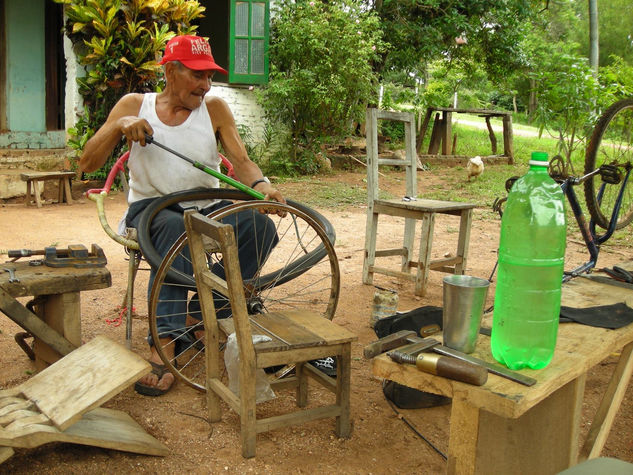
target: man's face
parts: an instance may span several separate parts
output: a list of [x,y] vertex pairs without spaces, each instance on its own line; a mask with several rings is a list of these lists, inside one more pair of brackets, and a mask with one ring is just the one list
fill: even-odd
[[171,78],[168,75],[168,81],[171,80],[174,92],[180,99],[184,107],[192,110],[197,108],[203,103],[205,94],[209,91],[215,70],[193,70],[186,67],[184,65],[172,64],[171,73]]

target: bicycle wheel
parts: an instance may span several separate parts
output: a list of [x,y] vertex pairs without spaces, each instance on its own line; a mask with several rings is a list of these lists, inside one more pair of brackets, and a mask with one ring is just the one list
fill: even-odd
[[[585,199],[590,214],[596,224],[607,230],[622,184],[622,180],[633,166],[633,99],[625,99],[615,103],[602,114],[595,127],[586,151],[585,162],[585,175],[601,167],[604,172],[595,175],[585,182]],[[633,220],[633,192],[627,181],[623,194],[616,229],[623,228]]]
[[[252,314],[309,307],[330,320],[333,316],[338,302],[340,279],[338,263],[332,243],[333,236],[329,236],[325,229],[333,231],[330,224],[324,217],[304,206],[260,201],[249,201],[233,204],[212,213],[208,216],[221,222],[230,222],[239,236],[239,222],[250,223],[253,215],[260,215],[264,209],[269,219],[264,226],[274,226],[278,241],[274,247],[255,238],[255,254],[257,258],[257,270],[254,276],[244,281],[248,312]],[[204,391],[205,375],[202,323],[191,316],[199,309],[194,278],[174,268],[174,262],[185,262],[190,264],[186,235],[182,235],[172,247],[159,266],[150,292],[149,313],[150,330],[157,351],[165,363],[179,379],[199,390]],[[215,295],[216,312],[223,317],[231,317],[230,308],[222,296]],[[221,270],[222,264],[211,246],[207,252],[210,264]],[[171,328],[166,331],[166,319],[179,321],[181,326],[170,324]],[[252,233],[257,237],[266,234],[263,228]],[[178,299],[165,298],[166,294],[180,294]],[[242,221],[234,222],[238,213],[242,216]],[[172,352],[178,353],[176,358],[170,359]]]

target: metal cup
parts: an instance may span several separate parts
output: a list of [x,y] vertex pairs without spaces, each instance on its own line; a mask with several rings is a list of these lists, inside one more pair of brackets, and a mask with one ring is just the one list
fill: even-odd
[[458,350],[464,353],[470,353],[474,351],[479,331],[490,281],[484,279],[465,275],[450,275],[443,278],[443,340],[445,346]]

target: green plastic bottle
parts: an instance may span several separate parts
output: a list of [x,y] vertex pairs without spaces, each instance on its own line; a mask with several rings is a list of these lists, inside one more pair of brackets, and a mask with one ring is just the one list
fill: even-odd
[[496,360],[514,370],[524,368],[540,369],[548,365],[553,357],[557,336],[561,297],[561,290],[566,242],[566,218],[563,192],[560,187],[548,174],[547,153],[533,151],[528,173],[516,181],[509,193],[501,225],[498,274],[494,305],[491,342],[492,354]]

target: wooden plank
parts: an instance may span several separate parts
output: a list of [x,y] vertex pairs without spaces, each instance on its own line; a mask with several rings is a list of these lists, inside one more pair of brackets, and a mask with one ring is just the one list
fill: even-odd
[[148,455],[161,456],[167,455],[169,451],[167,447],[148,433],[128,415],[121,411],[102,408],[97,408],[84,414],[82,418],[64,431],[61,431],[53,426],[33,423],[12,431],[4,431],[0,441],[13,447],[26,448],[32,448],[52,442],[64,442],[105,448]]
[[434,120],[433,127],[431,133],[427,154],[432,155],[436,155],[439,150],[440,145],[443,132],[444,126],[443,120],[440,118],[440,114],[436,114]]
[[452,112],[446,110],[443,114],[443,120],[442,118],[443,126],[441,139],[442,145],[442,155],[451,155],[453,151],[451,147],[452,141]]
[[407,123],[408,122],[414,122],[414,117],[413,113],[406,112],[402,112],[390,111],[379,109],[373,109],[376,110],[376,118],[379,119],[399,121]]
[[14,450],[12,448],[8,447],[0,447],[0,465],[14,454]]
[[503,117],[507,116],[511,116],[511,113],[506,111],[493,110],[481,109],[471,108],[473,109],[464,108],[438,107],[431,108],[436,111],[447,112],[463,113],[494,117],[496,116]]
[[615,418],[624,396],[633,372],[633,343],[629,343],[623,350],[617,365],[611,378],[600,405],[595,415],[584,444],[580,453],[580,461],[597,457],[599,456],[603,448]]
[[477,457],[477,444],[479,428],[479,409],[473,407],[467,404],[461,394],[453,399],[451,407],[451,425],[449,435],[449,453],[447,463],[447,472],[449,475],[456,474],[462,475],[475,473]]
[[82,418],[61,433],[60,441],[106,448],[122,451],[157,456],[164,456],[169,454],[169,448],[149,434],[127,414],[121,411],[103,408],[97,408],[84,414]]
[[422,147],[423,143],[431,116],[433,111],[432,108],[427,108],[424,119],[421,126],[417,141],[416,148],[416,152],[419,153]]
[[[566,384],[540,404],[534,407],[517,419],[507,419],[483,410],[479,411],[479,428],[477,436],[476,463],[474,473],[483,475],[492,474],[538,474],[558,473],[572,465],[578,446],[578,428],[581,405],[577,401],[582,398],[584,387],[584,377]],[[455,423],[456,429],[461,431],[463,426],[468,424],[462,419],[451,420],[451,426]]]
[[20,174],[21,180],[26,181],[54,179],[73,177],[75,176],[75,172],[65,171],[53,171],[49,172],[25,172]]
[[111,275],[106,267],[81,268],[67,267],[31,266],[28,261],[17,261],[3,264],[1,268],[10,268],[14,270],[15,275],[20,282],[9,283],[9,272],[0,272],[0,286],[12,297],[47,295],[87,290],[92,290],[106,288],[111,286]]
[[323,418],[335,417],[341,415],[341,407],[334,405],[328,405],[291,413],[279,415],[257,420],[256,425],[256,433],[265,432],[290,425],[296,425]]
[[39,318],[36,314],[32,313],[11,296],[0,286],[0,310],[12,320],[26,330],[44,342],[60,354],[65,355],[73,351],[76,347],[70,342],[55,331]]
[[491,145],[492,154],[495,155],[497,154],[497,140],[493,129],[490,121],[490,117],[486,115],[485,120],[485,121],[487,128]]
[[513,140],[512,117],[511,115],[507,115],[503,117],[503,133],[504,151],[504,155],[508,157],[508,164],[514,164]]
[[61,430],[65,430],[80,419],[83,414],[100,405],[151,370],[149,363],[139,356],[103,336],[98,336],[22,384],[22,393],[36,404],[40,411],[48,417]]
[[329,344],[337,344],[345,342],[357,341],[357,336],[348,330],[325,318],[316,313],[305,311],[289,311],[284,313],[288,318],[300,325],[304,326],[312,332],[316,334],[323,339]]
[[420,213],[439,213],[446,214],[461,215],[463,210],[476,208],[478,206],[474,203],[462,202],[455,202],[439,200],[421,199],[417,199],[414,201],[404,201],[401,199],[391,199],[387,200],[376,200],[375,205],[377,211],[379,205],[393,207],[405,210],[409,210]]
[[[53,330],[66,339],[77,348],[81,345],[81,327],[80,292],[69,292],[69,293],[50,295],[41,297],[41,302],[36,307],[37,315]],[[55,351],[38,338],[36,336],[33,349],[36,359],[36,367],[40,370],[55,362],[65,355]]]

